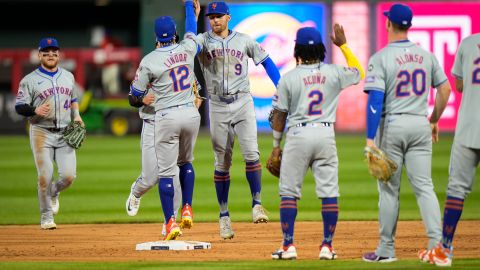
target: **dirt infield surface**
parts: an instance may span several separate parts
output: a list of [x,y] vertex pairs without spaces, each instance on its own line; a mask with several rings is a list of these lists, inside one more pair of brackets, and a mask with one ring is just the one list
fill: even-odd
[[[242,260],[270,260],[270,253],[280,246],[281,240],[280,226],[278,222],[263,224],[240,223],[232,223],[236,234],[233,240],[223,240],[218,236],[218,223],[195,223],[192,229],[184,231],[184,235],[178,240],[191,240],[209,242],[213,245],[211,250],[178,251],[134,251],[137,243],[161,240],[161,224],[101,224],[59,225],[58,230],[42,231],[38,225],[12,226],[0,226],[0,261],[110,261],[115,262],[138,261],[201,261]],[[338,223],[334,241],[334,245],[340,259],[359,259],[363,253],[373,251],[378,241],[378,223],[358,221],[351,222],[343,221]],[[398,223],[396,246],[397,258],[402,259],[414,259],[418,249],[426,247],[427,241],[423,224],[418,221],[404,221]],[[295,226],[295,241],[299,259],[318,259],[318,245],[322,241],[322,222],[298,222]],[[480,232],[480,221],[460,221],[454,241],[456,258],[480,258]]]

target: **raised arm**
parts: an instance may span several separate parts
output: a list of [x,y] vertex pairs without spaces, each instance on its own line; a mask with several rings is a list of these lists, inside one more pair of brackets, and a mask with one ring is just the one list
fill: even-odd
[[351,51],[347,45],[347,42],[343,27],[337,23],[334,26],[332,35],[330,37],[332,41],[335,45],[339,47],[345,58],[349,67],[353,67],[357,69],[358,70],[360,74],[360,78],[363,80],[365,76],[365,73],[359,61],[356,57]]
[[198,0],[184,0],[185,11],[186,15],[185,22],[185,31],[186,33],[190,32],[196,35],[197,33],[197,22],[198,14],[200,11],[200,6],[198,2]]

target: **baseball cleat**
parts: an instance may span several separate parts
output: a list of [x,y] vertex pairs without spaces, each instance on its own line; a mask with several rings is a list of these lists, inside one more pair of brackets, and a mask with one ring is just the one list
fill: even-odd
[[234,236],[235,235],[233,230],[231,226],[231,221],[229,216],[223,216],[222,218],[221,216],[219,221],[220,227],[220,234],[221,238],[226,239],[232,239]]
[[337,257],[337,255],[333,247],[327,244],[323,244],[320,248],[319,259],[322,260],[335,260]]
[[261,205],[260,204],[256,204],[252,209],[252,215],[253,223],[267,223],[269,220],[268,216],[267,216],[265,208]]
[[436,247],[432,249],[432,259],[436,266],[443,267],[451,267],[453,255],[452,248],[444,248],[442,244],[440,242]]
[[277,260],[294,260],[297,258],[297,254],[296,249],[294,245],[288,245],[290,246],[286,247],[283,246],[279,249],[271,254],[272,259]]
[[135,181],[132,185],[130,194],[126,202],[126,209],[127,213],[129,216],[133,216],[137,215],[139,209],[140,203],[141,198],[137,198],[133,193],[133,188],[136,182]]
[[363,255],[362,259],[366,262],[384,263],[388,263],[393,262],[397,260],[395,257],[382,257],[375,254],[375,252],[370,252],[372,253],[367,253]]
[[182,209],[182,212],[180,226],[181,229],[190,229],[193,225],[193,211],[190,205],[186,204],[185,205]]
[[432,253],[433,249],[431,250],[424,249],[419,251],[418,251],[417,255],[421,262],[429,263],[431,264],[435,263],[433,261]]
[[57,228],[57,226],[54,221],[49,221],[47,222],[42,222],[41,225],[41,229],[46,230],[53,230]]
[[181,233],[180,227],[177,224],[175,220],[175,218],[171,217],[166,227],[166,238],[165,236],[164,240],[175,240]]
[[57,196],[53,196],[51,197],[51,201],[52,211],[54,215],[58,214],[59,210],[59,194],[58,192]]

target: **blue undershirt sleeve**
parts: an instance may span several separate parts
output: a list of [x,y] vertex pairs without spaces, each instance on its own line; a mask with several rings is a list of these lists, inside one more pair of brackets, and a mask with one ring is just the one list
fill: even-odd
[[279,72],[278,69],[275,64],[271,59],[272,58],[268,57],[261,63],[263,65],[269,77],[276,87],[280,78],[281,77]]
[[372,90],[368,91],[367,114],[367,138],[372,139],[375,137],[379,124],[381,118],[383,106],[384,94],[383,92]]
[[185,25],[185,31],[186,33],[190,32],[195,34],[196,36],[197,32],[197,24],[195,16],[194,9],[193,1],[188,0],[186,1],[185,2],[185,10],[186,14]]

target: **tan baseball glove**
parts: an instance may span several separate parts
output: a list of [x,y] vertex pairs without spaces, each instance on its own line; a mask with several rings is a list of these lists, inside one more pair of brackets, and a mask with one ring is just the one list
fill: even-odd
[[370,147],[366,146],[364,150],[364,153],[368,166],[369,173],[377,179],[385,183],[387,183],[390,179],[393,174],[397,169],[397,164],[390,159],[382,150],[374,146]]
[[271,174],[277,177],[281,176],[280,175],[281,159],[282,157],[282,152],[281,148],[277,147],[273,148],[273,149],[271,154],[267,161],[266,167]]
[[193,85],[193,92],[195,96],[195,100],[194,103],[196,107],[197,108],[198,108],[202,105],[203,101],[205,98],[200,96],[198,86],[199,84],[196,80]]

